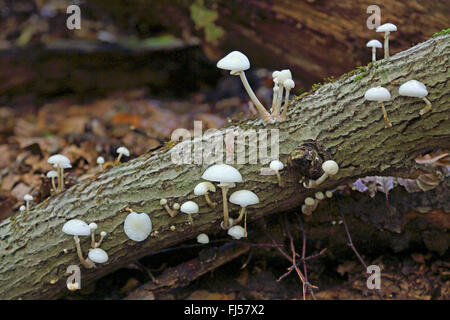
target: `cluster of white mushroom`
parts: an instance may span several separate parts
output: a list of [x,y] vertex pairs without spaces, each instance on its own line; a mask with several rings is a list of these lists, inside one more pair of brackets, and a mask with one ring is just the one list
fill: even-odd
[[[53,191],[57,193],[64,191],[64,169],[72,168],[70,160],[65,155],[57,154],[52,156],[48,158],[48,163],[52,164],[56,169],[56,171],[52,170],[47,173],[47,177],[51,179],[52,183]],[[55,182],[55,178],[57,178],[57,185]]]
[[[422,83],[416,80],[409,80],[400,86],[399,91],[399,95],[402,96],[420,98],[426,103],[426,106],[419,111],[419,114],[422,115],[431,110],[432,106],[431,102],[426,98],[428,92],[426,86]],[[377,101],[380,105],[382,109],[385,124],[385,128],[388,128],[392,126],[391,122],[389,121],[387,113],[383,102],[391,100],[391,95],[388,89],[379,86],[377,87],[371,88],[365,92],[365,99],[369,101]]]
[[[95,237],[95,231],[98,227],[96,223],[88,224],[81,220],[77,219],[73,219],[66,222],[62,228],[62,232],[66,234],[71,235],[74,237],[78,258],[83,266],[89,269],[95,267],[95,264],[102,264],[108,261],[108,256],[106,252],[102,249],[100,247],[107,233],[103,231],[100,234],[100,238],[98,242],[96,242]],[[91,236],[91,249],[89,249],[88,257],[85,259],[82,252],[80,244],[79,236]]]
[[[419,98],[423,99],[427,106],[418,111],[421,116],[422,115],[431,110],[432,106],[431,102],[426,97],[428,93],[426,86],[422,83],[416,80],[410,80],[400,86],[399,91],[400,96]],[[365,99],[369,101],[377,101],[380,105],[382,109],[385,124],[385,128],[390,128],[392,125],[389,119],[383,102],[391,100],[391,95],[388,89],[379,86],[377,87],[371,88],[365,92]],[[390,32],[397,31],[397,27],[393,24],[387,23],[380,26],[376,29],[376,32],[384,32],[384,57],[385,59],[389,58],[389,36]],[[376,61],[376,48],[381,48],[382,44],[377,40],[371,40],[365,45],[372,48],[372,61]]]
[[[278,71],[274,71],[272,75],[274,83],[272,109],[272,113],[269,113],[256,96],[248,82],[244,71],[250,69],[250,63],[247,57],[242,53],[238,51],[233,51],[220,60],[217,64],[217,67],[221,69],[230,71],[231,75],[239,76],[251,100],[258,111],[261,118],[264,122],[269,123],[284,121],[286,120],[287,109],[289,102],[289,92],[294,88],[295,84],[292,79],[292,75],[289,69]],[[285,89],[284,108],[280,115],[283,98],[283,93]]]
[[[392,32],[397,31],[397,27],[393,24],[391,23],[387,23],[380,26],[376,29],[376,32],[384,32],[384,57],[385,59],[389,58],[389,38],[390,32]],[[382,45],[380,41],[374,39],[368,42],[367,42],[366,46],[372,48],[372,61],[376,61],[376,49],[378,48],[382,48]]]
[[316,188],[325,181],[328,177],[333,176],[337,174],[339,170],[339,166],[338,165],[335,161],[331,160],[326,160],[322,165],[322,170],[325,172],[316,180],[311,180],[305,181],[303,182],[303,186],[308,189],[312,188]]
[[313,212],[317,207],[320,201],[321,201],[327,198],[331,198],[333,196],[333,192],[329,190],[324,193],[319,191],[315,193],[314,198],[313,197],[309,197],[305,198],[304,203],[301,208],[302,213],[306,215],[311,215]]

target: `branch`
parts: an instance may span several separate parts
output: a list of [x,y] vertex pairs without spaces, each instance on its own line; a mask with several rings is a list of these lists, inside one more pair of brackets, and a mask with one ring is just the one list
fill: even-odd
[[[41,203],[32,209],[28,216],[20,213],[14,225],[9,218],[0,224],[0,299],[48,299],[58,297],[66,291],[66,267],[78,263],[72,238],[61,232],[62,225],[69,219],[76,218],[95,223],[108,234],[102,245],[110,257],[107,263],[92,269],[82,269],[82,286],[129,263],[164,248],[195,237],[202,232],[218,232],[222,216],[221,207],[211,210],[203,198],[194,196],[193,190],[206,166],[186,165],[175,165],[170,161],[173,149],[151,153],[107,170],[92,180],[83,182]],[[318,154],[321,159],[334,159],[341,168],[338,174],[321,185],[325,190],[347,180],[368,175],[381,175],[410,176],[415,168],[414,158],[434,148],[450,148],[450,98],[447,72],[449,63],[450,36],[440,36],[365,68],[361,71],[325,85],[302,98],[297,98],[289,109],[287,122],[265,125],[260,120],[244,122],[240,127],[247,129],[279,129],[280,159],[285,163],[301,148],[309,148]],[[301,188],[297,175],[304,175],[308,172],[282,171],[283,187],[279,187],[275,177],[259,175],[261,167],[267,167],[270,159],[255,165],[236,165],[245,180],[233,190],[244,187],[257,193],[261,201],[258,206],[248,208],[248,220],[255,220],[265,215],[294,208],[317,190]],[[154,231],[147,240],[137,243],[128,239],[122,229],[127,207],[150,214]],[[398,87],[412,77],[426,84],[433,107],[429,113],[419,116],[424,101],[398,96]],[[364,91],[378,84],[390,89],[393,99],[385,105],[393,127],[385,130],[380,108],[377,104],[364,101]],[[195,200],[200,206],[200,213],[194,216],[194,225],[187,224],[187,217],[181,213],[172,218],[158,203],[163,196],[171,203]],[[81,245],[85,255],[89,246],[89,239],[81,238]],[[220,202],[220,192],[211,195],[213,201]],[[231,215],[236,215],[239,208],[231,206]],[[203,147],[213,145],[212,140],[203,141]],[[306,171],[310,172],[317,164],[311,162]]]

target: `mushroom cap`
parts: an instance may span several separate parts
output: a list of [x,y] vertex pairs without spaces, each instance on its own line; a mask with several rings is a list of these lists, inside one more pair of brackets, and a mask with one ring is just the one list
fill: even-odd
[[99,248],[93,248],[95,249],[90,249],[88,254],[88,258],[95,263],[99,263],[100,264],[104,263],[108,261],[108,256],[106,252],[103,249]]
[[96,230],[98,227],[96,223],[91,223],[88,225],[90,229],[91,230],[93,231]]
[[225,164],[217,164],[213,165],[206,169],[202,176],[202,179],[210,181],[221,182],[231,183],[238,182],[243,182],[242,177],[239,171],[235,168],[229,165]]
[[165,206],[167,203],[167,199],[163,198],[160,200],[160,205],[163,206]]
[[140,213],[132,212],[125,217],[124,227],[124,231],[127,236],[132,240],[138,242],[145,240],[150,234],[152,230],[152,223],[150,217],[145,213]]
[[391,98],[390,92],[385,88],[383,87],[375,87],[368,89],[365,93],[364,98],[367,100],[372,101],[376,101],[380,102],[383,101],[389,101]]
[[215,185],[209,182],[202,182],[198,184],[197,185],[194,189],[194,194],[198,196],[204,195],[209,192],[215,192],[216,190]]
[[380,26],[376,29],[376,32],[390,32],[397,31],[397,26],[391,23],[386,23]]
[[326,197],[331,198],[332,198],[333,194],[333,192],[329,190],[328,189],[325,193]]
[[237,226],[231,226],[233,227],[229,228],[227,232],[228,234],[229,235],[235,239],[239,239],[245,236],[245,232],[244,228],[239,225],[235,225]]
[[25,211],[26,209],[27,208],[23,205],[21,205],[19,209],[21,211]]
[[122,146],[123,147],[119,147],[116,151],[116,153],[126,155],[124,156],[129,157],[130,153],[128,149],[127,148]]
[[281,71],[275,71],[272,73],[272,77],[273,79],[277,78],[280,72]]
[[404,96],[422,98],[428,95],[428,92],[425,85],[422,83],[416,80],[410,80],[400,86],[399,91],[399,95]]
[[288,89],[291,89],[295,87],[295,83],[292,79],[288,79],[283,82],[283,86]]
[[197,204],[195,202],[191,201],[186,201],[188,202],[183,203],[180,208],[181,212],[188,214],[194,214],[199,212],[199,208]]
[[46,177],[49,178],[55,178],[59,175],[58,174],[55,170],[50,170],[52,171],[47,172]]
[[339,167],[337,163],[335,161],[331,160],[326,160],[322,165],[322,167],[323,171],[329,175],[334,175],[338,173]]
[[217,62],[217,67],[221,69],[228,70],[234,72],[240,71],[244,71],[250,68],[250,63],[248,59],[244,54],[239,51],[233,51],[227,55],[223,58]]
[[325,197],[324,193],[319,191],[320,192],[316,192],[315,194],[315,198],[318,200],[323,200]]
[[89,226],[83,221],[78,219],[72,219],[68,221],[63,225],[62,232],[63,232],[70,235],[79,236],[89,236],[91,231],[90,230]]
[[33,198],[30,194],[26,194],[23,199],[26,201],[32,201],[33,199]]
[[96,161],[98,165],[99,164],[103,164],[105,161],[103,157],[101,156],[99,156]]
[[100,234],[100,236],[101,236],[105,237],[107,233],[104,231],[103,230]]
[[55,154],[50,157],[49,156],[48,163],[52,164],[55,168],[59,166],[59,167],[64,168],[70,168],[72,167],[70,161],[70,159],[63,155],[59,154]]
[[306,197],[308,198],[305,198],[305,204],[308,206],[312,206],[316,203],[315,202],[314,198],[310,197]]
[[180,209],[180,205],[178,203],[174,203],[172,207],[174,210],[179,210]]
[[289,79],[292,79],[292,75],[290,70],[289,69],[285,69],[280,71],[277,77],[278,82],[284,85],[284,82]]
[[274,161],[271,161],[269,166],[271,170],[278,171],[282,170],[284,167],[283,163],[281,161],[277,160],[272,160]]
[[259,199],[257,195],[251,191],[247,190],[241,190],[233,192],[230,196],[229,201],[234,204],[239,205],[242,207],[246,207],[250,205],[258,204],[259,203]]
[[202,233],[197,236],[197,242],[203,244],[205,244],[209,243],[209,238],[207,234],[203,233]]
[[369,40],[371,41],[367,42],[366,46],[369,47],[382,48],[382,43],[380,41],[373,39],[375,40]]

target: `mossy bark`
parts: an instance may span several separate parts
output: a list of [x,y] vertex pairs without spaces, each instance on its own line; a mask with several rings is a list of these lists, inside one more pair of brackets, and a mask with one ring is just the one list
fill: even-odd
[[[200,233],[217,231],[222,217],[221,205],[212,211],[203,199],[192,194],[205,168],[199,165],[174,165],[171,160],[172,149],[148,154],[105,171],[95,179],[81,183],[35,206],[28,215],[19,215],[14,225],[9,219],[0,224],[0,299],[38,299],[59,297],[66,289],[66,267],[79,263],[72,238],[61,232],[62,225],[68,220],[75,218],[97,223],[100,231],[105,230],[108,234],[102,245],[110,257],[108,263],[89,270],[82,268],[81,285],[85,285],[91,281],[155,251],[195,237]],[[450,47],[450,35],[438,37],[365,68],[361,71],[324,85],[312,93],[296,99],[289,108],[287,122],[265,125],[259,120],[245,122],[241,127],[256,129],[280,129],[280,158],[284,163],[295,149],[307,143],[312,143],[323,158],[331,158],[339,164],[341,171],[332,179],[327,179],[320,189],[328,189],[346,180],[368,175],[413,176],[416,166],[414,158],[435,148],[450,148],[450,112],[448,74]],[[234,189],[247,188],[259,195],[260,205],[249,208],[248,219],[254,220],[266,215],[298,207],[305,198],[318,190],[304,189],[293,175],[288,175],[286,170],[282,172],[284,187],[278,187],[276,177],[260,175],[260,169],[269,163],[259,163],[251,165],[236,165],[245,180]],[[128,239],[122,229],[128,206],[138,212],[147,212],[152,219],[154,232],[147,240],[137,243]],[[433,107],[429,113],[419,117],[419,111],[423,106],[423,100],[398,96],[398,88],[403,82],[414,78],[426,84]],[[379,85],[389,88],[393,99],[385,104],[393,127],[385,130],[381,111],[376,103],[364,101],[364,93],[368,88]],[[194,224],[190,226],[184,213],[171,218],[158,202],[163,196],[171,203],[193,200],[200,204],[200,213],[194,216]],[[85,256],[90,244],[89,237],[80,239]],[[214,201],[220,202],[220,191],[210,195]],[[236,215],[239,208],[233,205],[231,214]]]

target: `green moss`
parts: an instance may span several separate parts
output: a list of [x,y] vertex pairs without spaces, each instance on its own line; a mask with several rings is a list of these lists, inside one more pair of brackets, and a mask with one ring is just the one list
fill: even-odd
[[356,76],[355,77],[353,80],[355,82],[359,81],[360,80],[369,74],[368,72],[363,72],[361,73]]
[[437,37],[443,35],[449,34],[450,32],[450,28],[446,29],[444,29],[438,32],[434,33],[432,37]]
[[205,36],[206,41],[213,44],[217,44],[218,40],[224,35],[224,31],[221,27],[216,25],[215,22],[218,17],[218,13],[205,7],[203,0],[196,0],[190,7],[190,14],[193,21],[197,29],[203,29]]

